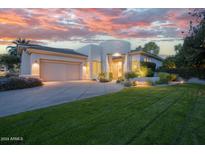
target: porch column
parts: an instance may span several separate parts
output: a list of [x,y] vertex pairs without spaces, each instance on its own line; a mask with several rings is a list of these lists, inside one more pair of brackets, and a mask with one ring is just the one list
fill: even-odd
[[113,68],[112,70],[112,55],[109,54],[108,57],[108,66],[107,73],[112,72]]
[[92,74],[93,70],[93,62],[91,61],[88,62],[89,67],[90,71],[89,69],[90,72],[89,73],[89,78],[92,79],[93,79],[93,72]]
[[127,54],[127,72],[131,71],[132,65],[132,59],[131,55]]
[[122,74],[123,76],[126,71],[127,73],[127,56],[128,55],[124,54],[122,56]]

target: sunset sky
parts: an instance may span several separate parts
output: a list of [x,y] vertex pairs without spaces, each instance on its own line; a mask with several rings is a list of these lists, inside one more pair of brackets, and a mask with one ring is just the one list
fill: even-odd
[[5,53],[5,47],[10,44],[11,41],[19,37],[25,38],[33,41],[33,42],[55,47],[76,49],[90,43],[97,44],[104,40],[109,40],[113,39],[122,40],[126,40],[130,42],[133,50],[138,45],[143,45],[149,41],[155,41],[160,47],[160,55],[167,55],[174,54],[174,45],[181,43],[183,37],[181,31],[187,31],[189,26],[190,16],[188,13],[190,9],[0,9],[0,53]]

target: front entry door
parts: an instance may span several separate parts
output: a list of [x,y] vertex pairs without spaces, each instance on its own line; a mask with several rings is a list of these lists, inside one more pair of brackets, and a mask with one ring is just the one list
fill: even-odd
[[117,80],[119,77],[122,77],[122,70],[123,66],[122,68],[123,63],[122,65],[122,60],[113,60],[112,63],[112,68],[113,72],[112,70],[113,75],[113,79]]

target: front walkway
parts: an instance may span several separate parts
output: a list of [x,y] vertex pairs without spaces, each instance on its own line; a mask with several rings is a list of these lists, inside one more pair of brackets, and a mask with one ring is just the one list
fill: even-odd
[[68,82],[50,82],[44,83],[44,86],[40,87],[26,89],[18,90],[14,90],[10,91],[0,92],[0,117],[15,114],[26,111],[42,108],[50,106],[64,103],[86,98],[102,95],[109,93],[116,92],[122,89],[123,87],[119,84],[113,83],[115,82],[104,83],[100,83],[92,81],[72,81]]

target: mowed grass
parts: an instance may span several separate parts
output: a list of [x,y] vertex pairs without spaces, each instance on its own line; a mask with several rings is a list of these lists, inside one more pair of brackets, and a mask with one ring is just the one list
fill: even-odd
[[143,88],[127,88],[119,92],[102,96],[92,98],[47,108],[24,113],[8,117],[0,118],[0,137],[23,137],[24,141],[1,141],[0,144],[205,144],[205,86],[190,84],[186,84],[184,85]]

